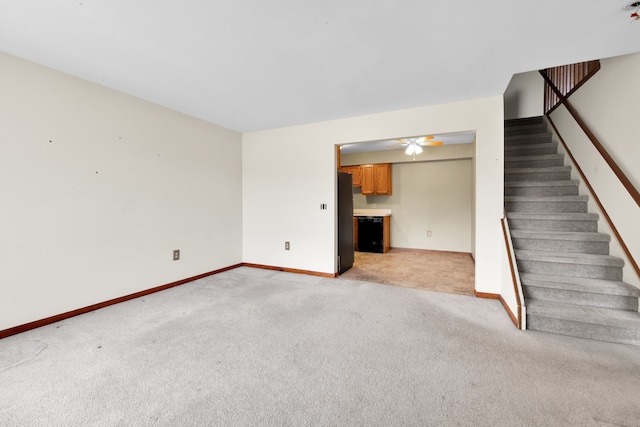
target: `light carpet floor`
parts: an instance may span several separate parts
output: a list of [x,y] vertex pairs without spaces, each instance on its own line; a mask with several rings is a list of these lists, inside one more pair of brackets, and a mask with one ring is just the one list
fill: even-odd
[[640,348],[517,330],[498,301],[342,279],[330,279],[248,268],[241,268],[0,340],[0,426],[574,426],[638,426],[640,422]]

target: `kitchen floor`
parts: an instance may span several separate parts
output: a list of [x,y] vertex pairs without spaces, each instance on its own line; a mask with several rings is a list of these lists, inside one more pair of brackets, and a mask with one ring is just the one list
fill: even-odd
[[399,249],[395,248],[384,254],[355,251],[355,261],[353,267],[341,275],[341,277],[356,280],[360,280],[399,286],[449,293],[473,296],[474,285],[475,281],[474,275],[475,267],[471,254],[463,253],[423,250]]

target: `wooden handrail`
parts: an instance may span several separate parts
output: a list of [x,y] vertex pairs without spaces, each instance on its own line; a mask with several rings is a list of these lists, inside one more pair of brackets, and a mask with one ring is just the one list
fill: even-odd
[[566,143],[559,132],[555,124],[550,116],[547,117],[555,132],[579,174],[580,174],[584,182],[591,194],[593,199],[596,203],[602,212],[613,233],[618,241],[624,253],[625,253],[637,275],[640,277],[640,268],[618,231],[609,215],[599,199],[589,181],[572,154]]
[[[540,73],[548,85],[560,99],[560,103],[564,104],[569,112],[603,158],[630,195],[636,203],[640,208],[640,194],[622,170],[609,154],[575,109],[568,100],[566,96],[557,88],[553,82],[545,72],[541,71]],[[550,118],[549,111],[546,115]]]
[[507,252],[512,280],[514,288],[514,292],[516,296],[517,312],[517,319],[516,326],[518,329],[522,329],[523,320],[522,309],[522,302],[520,296],[520,292],[518,288],[518,282],[516,276],[516,269],[513,263],[513,255],[510,248],[509,241],[508,233],[507,232],[506,219],[503,217],[501,220],[505,244]]

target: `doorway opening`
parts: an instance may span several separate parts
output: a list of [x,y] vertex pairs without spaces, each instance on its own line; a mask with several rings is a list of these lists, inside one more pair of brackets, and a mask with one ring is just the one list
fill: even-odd
[[371,190],[363,191],[361,179],[354,179],[352,194],[355,215],[390,211],[390,250],[383,253],[375,253],[355,250],[353,267],[342,274],[344,278],[468,295],[473,295],[475,267],[472,255],[473,233],[473,161],[475,146],[475,130],[456,133],[403,137],[387,140],[359,142],[337,146],[337,169],[352,174],[369,165],[390,164],[390,190],[388,194],[371,194]]

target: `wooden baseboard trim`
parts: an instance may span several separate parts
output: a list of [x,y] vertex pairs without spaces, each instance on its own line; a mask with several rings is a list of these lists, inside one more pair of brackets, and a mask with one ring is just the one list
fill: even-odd
[[474,295],[479,298],[488,299],[492,299],[496,300],[500,299],[500,295],[498,294],[489,293],[477,292],[474,288]]
[[333,278],[338,277],[338,273],[326,273],[304,270],[295,269],[275,266],[271,266],[258,264],[248,263],[242,263],[242,266],[263,269],[279,271],[299,274],[303,274],[316,276],[329,278]]
[[520,329],[520,325],[518,319],[511,310],[506,302],[502,297],[503,296],[499,296],[499,299],[515,326],[519,329]]
[[487,293],[478,292],[474,289],[474,295],[479,298],[498,300],[501,302],[507,313],[516,327],[520,329],[520,325],[518,319],[511,310],[504,299],[499,294]]
[[471,256],[473,259],[473,255],[469,252],[457,251],[450,251],[431,249],[406,248],[400,247],[391,247],[390,249],[397,251],[404,251],[425,252],[432,252],[450,254],[454,254],[458,255],[463,254],[467,254]]
[[74,310],[17,326],[0,331],[0,339],[40,327],[63,320],[93,311],[109,306],[151,294],[158,292],[206,277],[226,271],[234,269],[242,266],[242,264],[238,264],[198,275],[167,284],[138,292],[113,299]]

